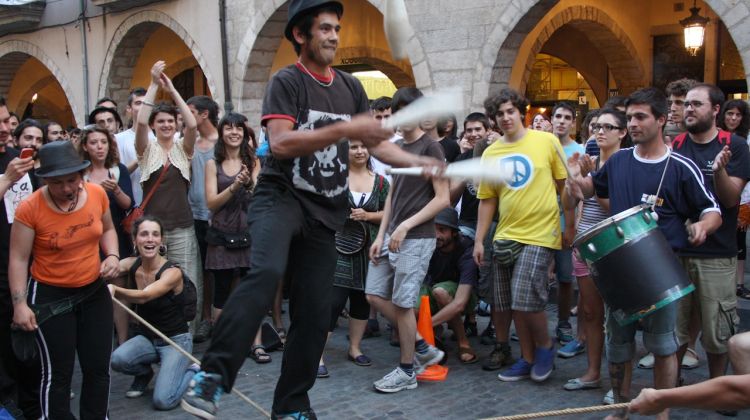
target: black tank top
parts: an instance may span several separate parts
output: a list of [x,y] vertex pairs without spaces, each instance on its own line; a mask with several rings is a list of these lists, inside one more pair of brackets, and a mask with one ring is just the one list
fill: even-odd
[[[188,325],[185,320],[183,311],[184,301],[183,293],[177,294],[171,291],[164,295],[145,303],[136,305],[134,311],[157,329],[167,336],[170,337],[188,332]],[[137,287],[135,280],[135,272],[141,265],[141,259],[139,256],[129,271],[130,275],[130,283],[133,287]],[[139,325],[136,328],[136,333],[143,335],[151,339],[159,337],[145,326]],[[176,266],[173,262],[167,261],[158,271],[155,276],[155,280],[159,280],[162,273],[167,269]]]

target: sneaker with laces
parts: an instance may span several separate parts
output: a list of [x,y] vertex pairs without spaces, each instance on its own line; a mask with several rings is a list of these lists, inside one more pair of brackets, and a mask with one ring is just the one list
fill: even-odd
[[571,324],[567,321],[561,321],[556,328],[556,332],[557,340],[563,345],[574,340],[575,338],[573,334],[573,330]]
[[301,411],[295,412],[290,413],[280,414],[272,412],[271,416],[271,420],[317,420],[317,416],[312,409],[309,409]]
[[389,393],[393,393],[405,390],[416,389],[418,385],[415,371],[410,376],[402,368],[398,367],[386,375],[381,379],[373,383],[375,389],[380,392]]
[[224,391],[221,385],[221,375],[199,371],[191,380],[188,390],[181,400],[181,407],[190,414],[203,419],[214,420],[217,412],[219,400]]
[[480,343],[483,345],[491,345],[495,344],[496,340],[496,335],[494,327],[491,321],[481,334],[480,337]]
[[557,351],[557,355],[562,358],[571,358],[579,354],[584,353],[586,349],[584,343],[579,342],[579,341],[574,339],[566,344],[561,348]]
[[153,377],[154,375],[153,370],[149,369],[149,373],[142,375],[135,376],[133,381],[129,389],[125,394],[126,398],[137,398],[142,396],[147,389],[148,385]]
[[531,370],[531,379],[537,382],[545,381],[551,374],[554,368],[554,356],[555,358],[554,344],[549,349],[539,348],[535,349],[535,358],[533,366]]
[[489,356],[488,360],[482,365],[482,370],[491,371],[497,370],[505,366],[513,364],[514,361],[511,352],[510,346],[506,343],[496,343],[495,347]]
[[443,351],[432,345],[428,345],[427,351],[423,353],[415,352],[415,357],[420,365],[425,367],[437,364],[442,360],[445,354]]
[[512,382],[521,380],[529,377],[532,369],[532,365],[526,361],[522,356],[510,368],[498,374],[498,379],[502,381],[508,382]]

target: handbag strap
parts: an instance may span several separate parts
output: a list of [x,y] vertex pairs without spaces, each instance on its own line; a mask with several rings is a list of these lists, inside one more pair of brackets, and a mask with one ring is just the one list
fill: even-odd
[[170,162],[167,158],[167,161],[163,167],[163,168],[153,187],[149,192],[143,201],[142,201],[140,206],[143,211],[153,195],[158,188],[163,178],[166,173],[169,166],[170,166]]

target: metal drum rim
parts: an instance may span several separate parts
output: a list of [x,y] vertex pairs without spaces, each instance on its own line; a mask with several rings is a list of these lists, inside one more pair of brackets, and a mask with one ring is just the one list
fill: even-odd
[[587,240],[599,233],[603,228],[607,227],[613,223],[616,223],[641,211],[648,208],[648,206],[642,204],[630,208],[607,218],[599,222],[593,226],[577,235],[574,239],[573,244],[574,247],[578,247],[582,242]]

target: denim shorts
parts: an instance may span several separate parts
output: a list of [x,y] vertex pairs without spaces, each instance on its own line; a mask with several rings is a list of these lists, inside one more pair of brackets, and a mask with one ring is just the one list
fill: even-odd
[[[643,327],[643,342],[647,350],[658,356],[667,356],[676,352],[679,346],[675,332],[677,308],[676,301],[658,310],[642,319],[641,323]],[[634,322],[624,326],[620,326],[608,308],[605,309],[607,314],[605,323],[606,343],[606,354],[610,363],[626,363],[633,359],[635,352],[635,336],[639,322]]]

